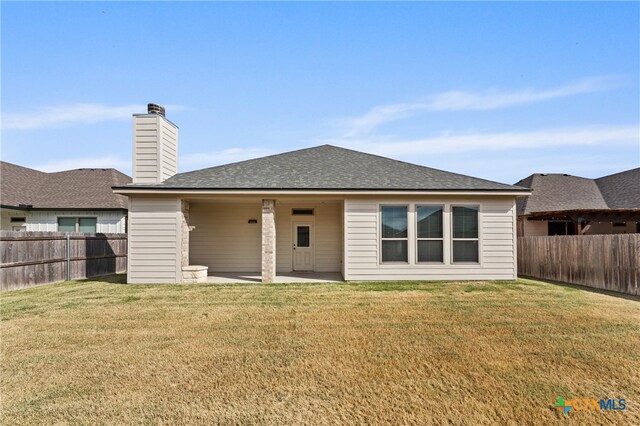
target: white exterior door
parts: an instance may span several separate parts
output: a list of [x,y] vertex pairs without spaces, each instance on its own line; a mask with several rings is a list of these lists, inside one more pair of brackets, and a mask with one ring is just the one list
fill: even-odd
[[293,222],[293,271],[314,271],[314,241],[313,222]]

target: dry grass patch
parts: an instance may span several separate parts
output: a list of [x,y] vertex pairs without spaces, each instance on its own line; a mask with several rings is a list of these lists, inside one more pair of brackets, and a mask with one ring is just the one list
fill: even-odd
[[[96,423],[336,424],[340,423],[499,424],[640,424],[640,301],[531,281],[476,283],[380,283],[304,285],[154,286],[122,285],[122,276],[101,282],[73,282],[1,294],[1,421],[5,424]],[[572,412],[566,417],[551,407],[558,397],[626,398],[627,412]]]

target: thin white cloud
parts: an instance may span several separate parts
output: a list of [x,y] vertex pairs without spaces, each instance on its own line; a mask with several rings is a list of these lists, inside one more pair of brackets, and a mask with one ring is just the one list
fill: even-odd
[[625,84],[620,77],[602,76],[581,79],[562,86],[546,90],[523,89],[513,91],[491,90],[480,92],[471,92],[454,90],[428,96],[426,102],[396,104],[377,106],[362,116],[348,118],[341,121],[345,128],[343,137],[352,137],[369,133],[375,130],[379,125],[410,117],[421,111],[452,111],[475,110],[491,110],[539,102],[582,94],[592,93],[607,90]]
[[317,142],[327,143],[360,150],[385,156],[410,158],[414,156],[464,152],[472,152],[492,150],[533,149],[556,147],[578,146],[582,147],[609,144],[629,146],[640,146],[640,129],[636,126],[587,126],[585,127],[553,129],[525,132],[471,133],[463,133],[447,132],[433,137],[411,140],[400,140],[387,137],[323,139]]
[[547,90],[538,91],[531,89],[507,92],[507,91],[492,90],[480,93],[473,93],[461,91],[450,91],[433,96],[426,108],[433,111],[480,110],[489,110],[537,102],[606,90],[621,85],[621,80],[616,77],[593,77],[576,81],[563,86]]
[[[66,126],[84,124],[91,124],[105,121],[131,119],[132,114],[143,113],[148,109],[145,104],[133,104],[117,106],[112,106],[96,103],[77,103],[75,104],[61,105],[44,107],[33,111],[20,113],[11,113],[3,114],[2,119],[2,129],[18,129],[22,130],[61,126]],[[180,106],[167,106],[166,110],[180,110],[185,108]]]
[[247,148],[231,148],[218,151],[199,153],[186,154],[181,156],[180,161],[180,165],[181,169],[190,170],[201,167],[208,167],[236,162],[266,156],[275,152],[267,148],[255,147]]
[[493,151],[487,155],[477,155],[461,158],[455,155],[431,157],[428,166],[507,183],[514,183],[527,176],[534,173],[563,173],[590,178],[595,178],[630,169],[640,167],[640,157],[631,155],[621,156],[618,150],[612,150],[604,155],[596,155],[592,150],[575,150],[571,155],[571,161],[567,161],[567,157],[552,153],[547,150],[524,156],[513,155],[508,151],[497,152]]
[[[181,155],[179,160],[180,164],[180,172],[197,169],[203,167],[210,167],[264,156],[274,154],[274,151],[264,148],[255,147],[251,148],[231,148],[212,152],[196,153]],[[28,167],[47,172],[53,172],[83,168],[114,168],[131,175],[132,160],[113,155],[106,156],[86,157],[77,157],[57,159],[49,162],[32,164],[24,164]]]
[[124,173],[129,173],[131,169],[131,160],[125,160],[116,156],[108,156],[84,157],[67,158],[56,160],[49,162],[25,166],[46,172],[53,172],[76,169],[83,168],[115,168]]
[[401,104],[377,106],[364,115],[343,120],[347,129],[343,136],[346,137],[352,137],[370,132],[382,124],[410,117],[417,111],[426,109],[426,104],[420,103],[409,103],[405,104]]

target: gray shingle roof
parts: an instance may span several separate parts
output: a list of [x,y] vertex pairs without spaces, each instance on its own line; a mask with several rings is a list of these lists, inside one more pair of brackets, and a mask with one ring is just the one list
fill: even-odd
[[31,205],[35,208],[42,209],[127,209],[127,200],[125,196],[113,193],[111,186],[125,185],[132,181],[130,177],[114,169],[80,169],[51,173],[47,173],[5,162],[0,162],[0,201],[3,206]]
[[596,179],[596,183],[609,207],[618,209],[635,208],[640,208],[640,168],[636,168],[630,170],[607,176]]
[[489,191],[522,190],[523,188],[429,168],[374,155],[328,145],[315,147],[189,172],[178,174],[157,185],[153,188],[208,189],[274,189],[284,190],[293,189],[316,190],[325,189],[348,190],[485,190]]
[[533,192],[528,198],[517,200],[517,209],[518,215],[542,212],[569,210],[616,209],[640,209],[640,168],[596,179],[591,179],[562,174],[533,174],[515,184],[517,185],[532,188]]

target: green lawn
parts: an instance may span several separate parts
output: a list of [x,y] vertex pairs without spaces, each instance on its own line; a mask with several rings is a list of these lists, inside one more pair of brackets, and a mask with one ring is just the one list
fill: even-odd
[[[1,422],[5,424],[99,423],[232,424],[402,424],[640,424],[640,301],[533,281],[441,283],[368,283],[273,285],[124,285],[120,275],[101,281],[71,282],[0,294],[1,360],[0,364]],[[566,416],[552,407],[558,398],[625,398],[628,407],[625,412],[573,411]]]

